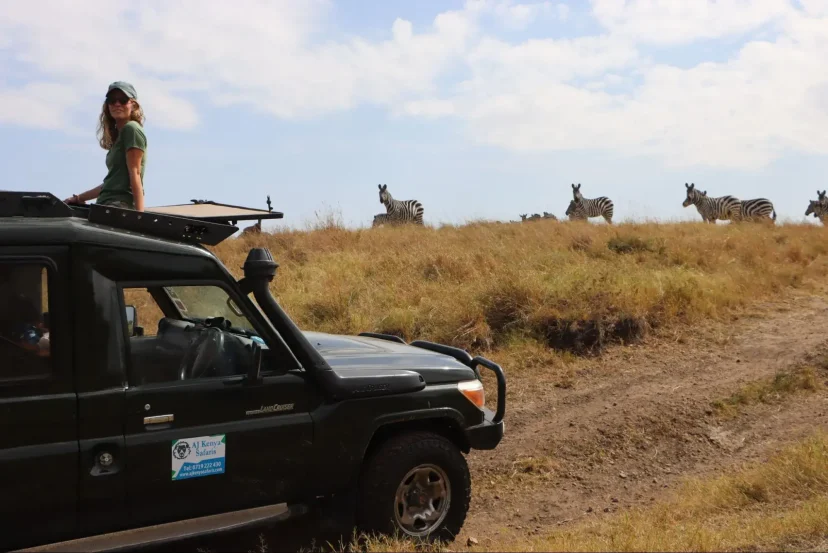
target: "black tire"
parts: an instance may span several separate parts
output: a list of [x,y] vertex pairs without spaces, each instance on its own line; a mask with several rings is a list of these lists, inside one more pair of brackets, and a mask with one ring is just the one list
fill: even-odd
[[[432,432],[416,431],[393,437],[384,442],[368,460],[361,478],[357,508],[357,523],[361,531],[371,534],[376,533],[428,542],[454,540],[462,528],[469,508],[471,496],[471,478],[467,462],[459,448],[446,438]],[[399,523],[395,515],[397,491],[409,471],[430,464],[447,477],[449,487],[447,511],[441,521],[425,535],[410,532]]]

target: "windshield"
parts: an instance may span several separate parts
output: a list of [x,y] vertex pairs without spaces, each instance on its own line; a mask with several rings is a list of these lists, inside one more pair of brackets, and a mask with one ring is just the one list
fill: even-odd
[[171,286],[164,288],[181,312],[183,316],[189,319],[202,321],[212,317],[222,317],[229,321],[233,327],[247,332],[256,333],[253,326],[235,303],[222,288],[215,286]]

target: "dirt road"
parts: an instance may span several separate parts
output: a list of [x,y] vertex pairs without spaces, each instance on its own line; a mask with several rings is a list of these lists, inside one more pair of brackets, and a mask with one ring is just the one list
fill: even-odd
[[711,401],[732,395],[747,383],[774,376],[778,371],[790,368],[828,350],[828,302],[824,297],[797,295],[784,301],[758,306],[751,314],[728,324],[709,325],[704,331],[651,339],[650,343],[612,350],[600,358],[584,364],[570,389],[551,388],[544,394],[536,394],[536,400],[510,409],[506,436],[496,452],[473,453],[471,463],[478,486],[460,544],[465,544],[467,535],[475,537],[483,548],[501,533],[518,531],[529,535],[576,520],[652,501],[685,476],[716,472],[741,461],[762,458],[785,443],[800,438],[828,421],[828,396],[818,393],[797,395],[775,405],[749,406],[737,419],[723,421],[711,407]]
[[[708,323],[702,331],[673,331],[672,335],[653,336],[638,346],[611,349],[599,358],[580,361],[570,387],[558,388],[542,374],[531,375],[533,394],[521,393],[520,402],[512,401],[508,409],[506,437],[494,452],[474,452],[470,458],[475,486],[472,507],[463,532],[451,549],[463,550],[469,537],[475,537],[481,550],[507,534],[530,535],[547,531],[575,521],[654,501],[686,476],[717,472],[742,461],[764,458],[785,443],[797,440],[828,421],[828,395],[819,392],[798,394],[779,402],[746,407],[738,417],[724,421],[711,407],[711,401],[730,396],[744,386],[828,352],[828,300],[821,296],[796,294],[780,301],[755,307],[749,313],[726,324]],[[273,528],[264,533],[271,550],[310,545],[315,524],[312,520],[291,528]],[[256,550],[256,535],[198,544],[200,550]]]

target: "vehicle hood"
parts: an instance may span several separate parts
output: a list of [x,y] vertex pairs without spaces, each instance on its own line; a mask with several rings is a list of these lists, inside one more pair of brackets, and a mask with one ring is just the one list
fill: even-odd
[[350,370],[383,370],[394,369],[414,371],[422,375],[427,384],[451,383],[476,378],[473,370],[452,357],[413,346],[370,337],[337,335],[315,332],[304,332],[305,336],[336,373],[343,374]]

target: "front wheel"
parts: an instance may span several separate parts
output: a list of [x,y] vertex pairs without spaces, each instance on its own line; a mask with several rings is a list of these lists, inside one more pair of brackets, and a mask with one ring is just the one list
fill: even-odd
[[362,530],[426,541],[453,540],[460,532],[468,511],[471,495],[471,480],[467,462],[457,446],[442,436],[428,432],[413,432],[392,438],[381,445],[369,460],[362,477],[358,507],[358,523]]

